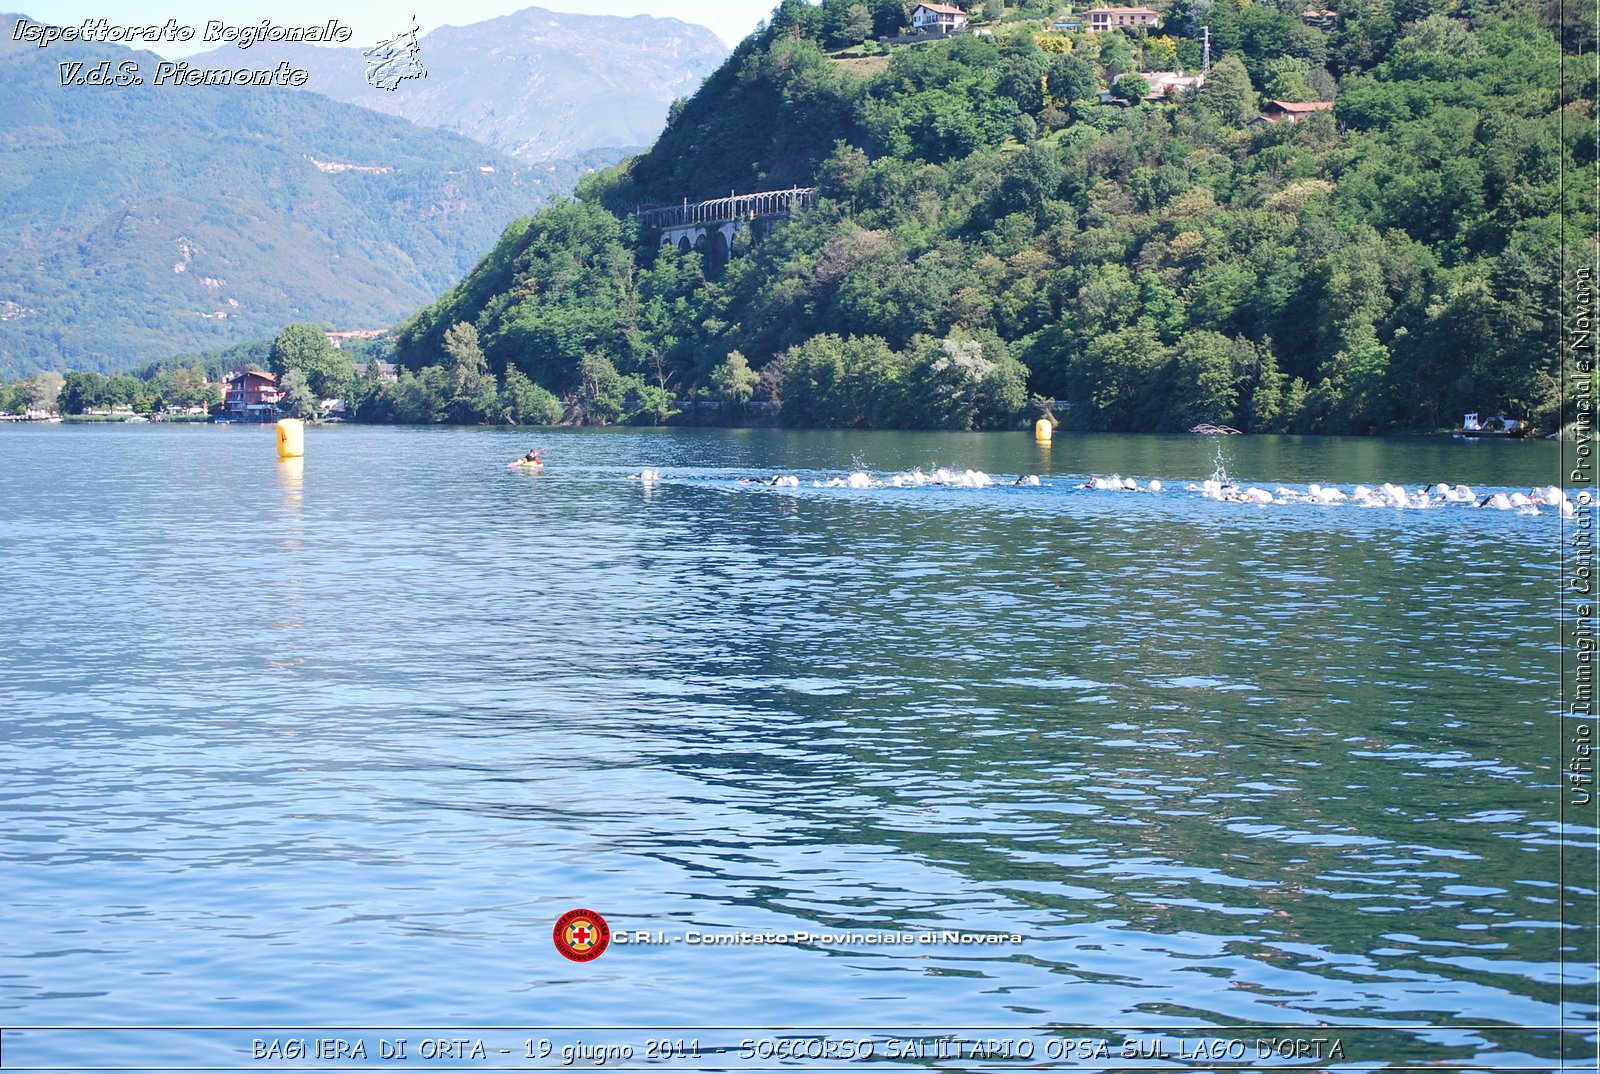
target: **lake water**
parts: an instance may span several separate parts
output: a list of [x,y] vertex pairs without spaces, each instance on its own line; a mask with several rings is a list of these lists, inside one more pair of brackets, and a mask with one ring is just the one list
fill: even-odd
[[[1594,827],[1560,821],[1559,517],[1483,510],[1217,503],[1182,488],[1221,469],[1246,484],[1469,482],[1480,494],[1559,480],[1556,445],[1286,438],[1092,437],[825,432],[312,428],[303,463],[277,461],[270,428],[63,425],[0,430],[0,543],[8,586],[0,690],[5,918],[0,937],[0,1026],[9,1067],[316,1068],[317,1037],[408,1043],[407,1063],[426,1064],[423,1034],[481,1042],[487,1058],[433,1057],[448,1068],[552,1067],[574,1040],[646,1056],[646,1037],[699,1042],[664,1066],[824,1068],[841,1040],[874,1042],[871,1061],[966,1069],[1006,1068],[972,1039],[1026,1040],[1033,1064],[1056,1069],[1375,1065],[1592,1070]],[[668,942],[617,944],[588,964],[562,959],[551,939],[556,918],[580,906]],[[1039,487],[816,488],[812,481],[944,466],[1042,478]],[[1166,482],[1163,494],[1083,491],[1086,476],[1115,473]],[[546,473],[506,469],[531,442],[549,447]],[[693,935],[782,934],[773,944],[688,943]],[[799,487],[740,484],[786,471]],[[958,942],[944,932],[1006,936],[1003,943]]]

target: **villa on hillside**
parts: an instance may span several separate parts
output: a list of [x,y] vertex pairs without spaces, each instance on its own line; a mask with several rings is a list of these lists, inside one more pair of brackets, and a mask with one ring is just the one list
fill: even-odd
[[911,16],[912,27],[918,33],[952,34],[964,29],[968,22],[967,15],[961,8],[945,4],[924,2],[917,5],[913,10]]
[[251,369],[238,369],[225,378],[221,417],[234,421],[276,421],[281,394],[273,374]]
[[345,342],[370,340],[386,334],[389,329],[372,329],[336,331],[325,331],[324,335],[335,348],[341,348]]
[[[1152,71],[1138,73],[1146,81],[1149,88],[1142,98],[1146,102],[1156,103],[1178,101],[1184,92],[1199,89],[1205,82],[1205,74],[1187,75],[1177,72]],[[1101,91],[1098,98],[1100,104],[1123,106],[1133,103],[1115,94],[1114,88],[1128,73],[1115,75],[1110,84],[1113,88]]]
[[1260,120],[1269,123],[1284,121],[1295,122],[1300,118],[1321,111],[1331,110],[1334,106],[1334,101],[1294,102],[1274,101],[1269,102],[1260,112]]
[[1149,90],[1145,100],[1175,100],[1185,91],[1198,89],[1205,83],[1205,74],[1186,75],[1180,72],[1166,71],[1138,72],[1148,82]]
[[1091,32],[1104,32],[1114,29],[1126,29],[1138,27],[1153,29],[1161,19],[1161,13],[1148,7],[1102,7],[1090,9],[1082,14],[1088,19],[1088,27]]
[[[395,363],[379,360],[377,364],[378,379],[383,382],[393,382],[398,380],[398,368]],[[372,363],[368,362],[359,362],[354,364],[356,374],[361,377],[365,377]]]

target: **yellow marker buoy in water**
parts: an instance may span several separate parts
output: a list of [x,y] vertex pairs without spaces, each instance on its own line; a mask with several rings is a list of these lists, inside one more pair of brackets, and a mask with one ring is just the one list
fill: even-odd
[[1037,442],[1047,443],[1051,441],[1053,432],[1053,424],[1049,417],[1042,417],[1035,422],[1035,437]]
[[301,419],[288,418],[279,420],[276,425],[277,435],[277,452],[280,459],[301,458],[304,454],[304,423]]

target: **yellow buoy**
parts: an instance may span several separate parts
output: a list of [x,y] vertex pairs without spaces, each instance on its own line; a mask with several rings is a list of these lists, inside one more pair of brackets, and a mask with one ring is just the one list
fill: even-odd
[[1050,418],[1046,417],[1042,417],[1035,422],[1035,435],[1036,441],[1047,443],[1051,441],[1053,432],[1053,424]]
[[301,419],[288,418],[279,420],[276,425],[277,433],[277,452],[280,459],[301,458],[304,454],[304,423]]

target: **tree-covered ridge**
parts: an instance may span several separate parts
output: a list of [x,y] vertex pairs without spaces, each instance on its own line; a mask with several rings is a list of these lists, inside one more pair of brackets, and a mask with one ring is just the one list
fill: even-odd
[[[1560,421],[1557,307],[1561,257],[1593,258],[1592,28],[1512,4],[1451,6],[1446,0],[1358,0],[1329,29],[1305,25],[1299,6],[1178,1],[1157,34],[1047,35],[1031,23],[997,24],[995,33],[895,49],[866,74],[825,54],[832,0],[817,8],[789,1],[679,108],[652,151],[585,184],[579,199],[512,224],[489,259],[399,331],[401,361],[414,368],[437,361],[452,325],[472,325],[489,368],[575,397],[603,361],[651,421],[688,396],[720,397],[731,354],[762,371],[761,394],[781,399],[788,424],[988,427],[1016,422],[1026,390],[1059,401],[1058,414],[1077,428],[1179,430],[1202,420],[1258,430],[1373,432],[1439,429],[1467,410],[1504,411],[1550,428]],[[636,205],[797,183],[818,185],[819,204],[718,269],[694,255],[661,250],[622,213]],[[1118,73],[1198,65],[1200,28],[1209,26],[1215,63],[1202,90],[1174,103],[1104,106],[1093,99]],[[1255,121],[1262,101],[1332,96],[1336,107],[1289,124]]]

